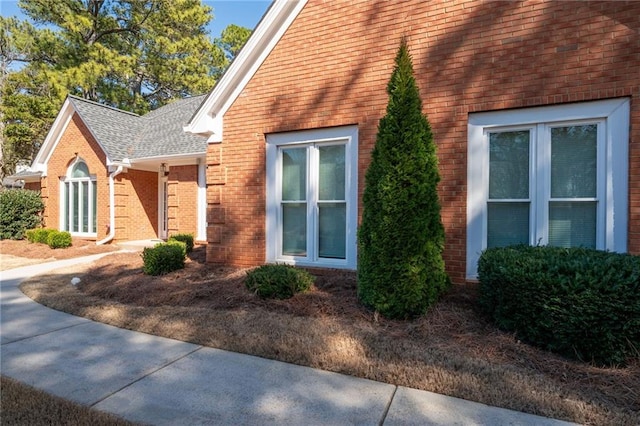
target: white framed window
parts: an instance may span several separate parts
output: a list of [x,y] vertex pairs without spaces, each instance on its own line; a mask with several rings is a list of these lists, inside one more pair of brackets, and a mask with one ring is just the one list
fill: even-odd
[[332,128],[268,135],[266,152],[267,168],[267,200],[266,213],[267,262],[279,262],[297,265],[356,269],[357,197],[357,150],[358,142],[356,125]]
[[621,252],[627,250],[628,155],[630,104],[628,98],[473,114],[469,114],[468,131],[467,243],[467,278],[477,278],[477,262],[481,252],[486,248],[516,244],[547,245],[566,247],[586,247]]
[[69,232],[74,236],[91,237],[97,236],[96,226],[97,216],[97,191],[96,176],[90,174],[87,164],[82,159],[78,158],[67,170],[67,175],[61,180],[60,215],[60,229]]

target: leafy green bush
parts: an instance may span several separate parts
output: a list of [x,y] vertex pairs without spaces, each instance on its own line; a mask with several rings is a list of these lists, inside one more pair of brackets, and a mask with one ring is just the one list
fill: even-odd
[[358,266],[358,297],[362,303],[389,318],[411,318],[424,314],[448,287],[449,283],[442,254],[444,247],[444,230],[441,220],[437,186],[440,179],[435,144],[429,122],[422,112],[422,103],[414,75],[411,57],[404,38],[396,57],[396,64],[387,88],[389,99],[386,114],[380,121],[371,163],[366,173],[363,200],[364,207],[361,226],[358,232],[359,253]]
[[194,237],[192,234],[188,234],[184,233],[186,234],[177,234],[170,236],[169,240],[167,241],[169,242],[173,240],[178,241],[180,241],[186,244],[186,252],[187,254],[192,252],[194,245]]
[[49,230],[49,231],[46,242],[49,247],[53,249],[64,248],[70,247],[72,244],[72,238],[70,233],[65,231],[60,232],[55,230]]
[[32,240],[28,240],[31,242],[35,243],[48,244],[48,240],[50,235],[53,233],[57,232],[57,231],[53,229],[43,228],[38,228],[36,229],[35,229],[32,235]]
[[310,288],[314,281],[314,277],[306,271],[292,266],[279,264],[271,264],[261,266],[248,272],[245,282],[247,288],[262,298],[288,299],[297,293],[306,291]]
[[152,248],[145,248],[142,253],[143,263],[143,272],[148,275],[160,275],[184,268],[186,248],[185,244],[177,241],[170,243],[161,243]]
[[31,243],[35,243],[35,237],[37,229],[27,229],[24,234],[26,239]]
[[500,328],[514,332],[524,341],[567,357],[593,362],[599,365],[612,365],[623,364],[630,358],[640,358],[640,257],[581,248],[565,248],[516,246],[512,247],[488,249],[481,255],[478,266],[480,285],[480,306]]
[[0,239],[22,239],[26,230],[38,227],[41,223],[41,218],[40,213],[45,209],[39,192],[30,190],[16,189],[0,190]]
[[186,258],[186,256],[188,252],[187,245],[185,242],[170,238],[165,244],[180,247],[181,250],[184,258]]

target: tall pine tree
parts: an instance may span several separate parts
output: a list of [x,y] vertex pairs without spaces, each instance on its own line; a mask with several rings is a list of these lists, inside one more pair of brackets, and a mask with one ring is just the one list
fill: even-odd
[[395,60],[395,66],[387,88],[389,99],[386,114],[379,123],[376,143],[372,155],[372,161],[365,175],[364,208],[359,234],[358,296],[362,303],[389,318],[411,318],[424,314],[449,284],[443,262],[444,230],[441,221],[437,185],[440,180],[435,146],[429,122],[422,112],[422,105],[414,75],[412,61],[405,38],[403,38]]

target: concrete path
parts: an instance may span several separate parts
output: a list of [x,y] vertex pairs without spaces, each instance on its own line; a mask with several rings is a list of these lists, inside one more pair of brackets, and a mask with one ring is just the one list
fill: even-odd
[[17,285],[26,277],[94,260],[103,254],[48,263],[0,272],[0,302],[1,374],[51,393],[137,422],[158,425],[241,424],[378,425],[565,425],[569,423],[417,390],[220,350],[122,329],[55,311],[35,303],[20,292]]

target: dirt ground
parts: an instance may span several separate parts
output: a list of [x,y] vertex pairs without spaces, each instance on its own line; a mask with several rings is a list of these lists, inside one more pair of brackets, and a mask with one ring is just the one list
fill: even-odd
[[[20,287],[25,293],[39,302],[58,309],[122,327],[206,345],[450,395],[485,403],[586,424],[637,425],[640,417],[640,363],[635,361],[624,368],[600,368],[584,363],[565,359],[522,343],[514,335],[497,330],[478,313],[476,301],[477,290],[473,285],[455,286],[424,317],[411,321],[389,321],[361,306],[356,298],[356,273],[333,270],[310,270],[317,280],[311,290],[287,300],[262,300],[244,287],[245,269],[216,266],[205,262],[203,246],[197,246],[183,269],[157,278],[142,274],[142,259],[138,253],[117,253],[103,258],[90,265],[30,280]],[[55,254],[19,244],[0,244],[3,259],[9,248],[14,255],[49,258]],[[76,287],[69,285],[71,276],[78,276],[83,281]],[[89,254],[90,249],[79,246],[73,250]]]

